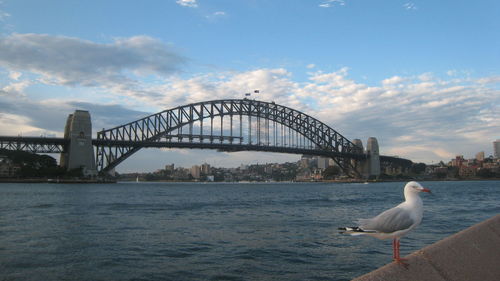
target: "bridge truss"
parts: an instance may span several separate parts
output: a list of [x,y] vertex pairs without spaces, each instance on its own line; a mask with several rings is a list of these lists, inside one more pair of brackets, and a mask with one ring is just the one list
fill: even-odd
[[106,172],[112,169],[134,153],[144,147],[199,148],[216,149],[222,151],[261,151],[318,155],[330,157],[345,171],[357,173],[352,160],[360,160],[366,157],[353,143],[332,128],[315,118],[294,109],[271,102],[266,102],[248,99],[229,99],[194,103],[163,111],[112,129],[103,130],[97,133],[97,139],[92,142],[96,147],[96,159],[98,171]]
[[38,137],[4,136],[0,136],[0,149],[14,150],[25,151],[33,153],[60,153],[64,152],[70,140],[60,138],[42,137]]

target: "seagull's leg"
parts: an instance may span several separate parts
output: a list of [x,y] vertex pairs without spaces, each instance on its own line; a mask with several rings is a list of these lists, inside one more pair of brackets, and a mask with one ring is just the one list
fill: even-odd
[[393,241],[394,247],[395,245],[394,256],[395,256],[394,261],[397,263],[402,265],[406,268],[410,265],[404,261],[408,260],[406,259],[400,258],[400,242],[399,238],[395,238]]
[[396,243],[396,239],[395,237],[392,241],[393,255],[393,260],[396,260],[396,247],[397,249]]

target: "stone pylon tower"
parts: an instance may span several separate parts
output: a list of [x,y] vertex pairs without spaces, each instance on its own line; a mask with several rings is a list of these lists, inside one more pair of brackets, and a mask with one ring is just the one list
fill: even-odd
[[366,155],[367,153],[368,158],[367,165],[368,163],[366,172],[368,177],[374,176],[378,177],[381,173],[380,160],[379,147],[377,139],[374,137],[370,137],[367,142]]
[[94,152],[92,144],[92,131],[91,118],[88,111],[76,110],[74,113],[69,115],[65,126],[64,137],[65,139],[69,139],[69,144],[64,153],[61,152],[60,165],[68,170],[79,168],[82,168],[84,176],[93,176],[97,175]]
[[[364,161],[358,160],[353,160],[355,159],[351,160],[351,164],[361,176],[362,175],[364,174],[364,165],[365,165]],[[356,147],[356,153],[364,153],[364,149],[362,141],[359,139],[355,139],[354,138],[353,143]]]

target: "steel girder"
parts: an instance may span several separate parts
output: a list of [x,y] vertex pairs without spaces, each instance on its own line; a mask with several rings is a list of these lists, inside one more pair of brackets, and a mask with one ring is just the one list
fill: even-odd
[[22,137],[0,136],[0,148],[4,149],[25,151],[35,153],[60,153],[64,152],[67,145],[69,141],[64,139],[59,138],[37,137]]
[[[308,153],[316,155],[324,155],[333,158],[345,171],[354,170],[350,159],[364,159],[364,155],[358,151],[353,143],[329,126],[317,119],[297,110],[276,103],[247,99],[228,99],[194,103],[169,109],[117,127],[97,132],[97,138],[94,142],[97,148],[96,153],[97,170],[105,172],[111,170],[128,157],[143,147],[172,147],[211,148],[227,151],[251,150],[294,153]],[[299,138],[303,139],[309,143],[310,149],[299,148]],[[242,116],[248,116],[248,125],[245,129],[249,132],[242,133],[244,126]],[[276,130],[276,126],[281,126],[281,140],[277,140],[280,134]],[[235,132],[233,122],[238,124],[239,133]],[[194,123],[200,134],[194,134],[194,127]],[[274,135],[270,129],[270,121],[274,127]],[[220,118],[220,124],[214,122],[215,117]],[[288,128],[288,136],[283,132],[283,128]],[[257,143],[252,143],[252,138],[258,138]],[[254,133],[252,137],[252,129],[255,125]],[[263,133],[265,141],[261,142]],[[269,135],[273,135],[272,142]],[[203,123],[209,121],[209,125]],[[219,146],[213,146],[219,142]]]

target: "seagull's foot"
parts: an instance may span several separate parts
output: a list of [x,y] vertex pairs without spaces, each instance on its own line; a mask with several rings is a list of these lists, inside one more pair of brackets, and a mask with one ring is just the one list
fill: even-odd
[[393,261],[402,266],[406,269],[408,269],[409,265],[408,262],[407,264],[408,259],[400,258],[395,258]]

